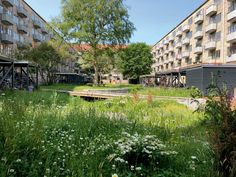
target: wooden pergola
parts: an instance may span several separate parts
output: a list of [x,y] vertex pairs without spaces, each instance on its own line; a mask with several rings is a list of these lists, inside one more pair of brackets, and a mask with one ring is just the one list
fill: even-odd
[[28,89],[30,85],[36,88],[38,87],[38,65],[32,63],[28,61],[19,61],[3,57],[0,57],[0,89],[8,88],[13,89]]

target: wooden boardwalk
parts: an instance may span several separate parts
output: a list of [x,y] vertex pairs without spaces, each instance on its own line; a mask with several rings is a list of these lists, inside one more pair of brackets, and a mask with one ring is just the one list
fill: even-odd
[[[133,95],[129,93],[117,93],[105,92],[101,92],[98,90],[79,91],[75,91],[57,90],[53,90],[61,93],[65,93],[71,95],[69,96],[80,97],[86,99],[95,99],[100,100],[116,98],[120,97],[133,97]],[[192,98],[182,97],[161,96],[152,96],[153,100],[170,100],[175,101],[181,104],[185,105],[189,108],[195,110],[199,107],[199,104],[197,102],[193,102],[193,100]],[[206,103],[206,99],[197,99],[197,100],[200,104],[204,104]],[[148,95],[139,95],[137,96],[141,99],[147,99]],[[53,91],[51,90],[44,90],[47,91]]]

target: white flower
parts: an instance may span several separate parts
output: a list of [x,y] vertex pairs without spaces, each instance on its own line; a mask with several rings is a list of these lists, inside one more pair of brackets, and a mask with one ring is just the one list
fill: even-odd
[[118,177],[118,175],[117,174],[113,174],[112,177]]
[[10,169],[9,171],[10,173],[14,173],[16,171],[14,169]]
[[141,167],[136,167],[135,169],[136,171],[140,171],[141,169]]
[[191,156],[192,161],[193,160],[196,160],[198,158],[195,156]]
[[16,162],[19,163],[21,162],[21,159],[17,159]]
[[114,165],[112,165],[112,169],[115,170],[116,166]]

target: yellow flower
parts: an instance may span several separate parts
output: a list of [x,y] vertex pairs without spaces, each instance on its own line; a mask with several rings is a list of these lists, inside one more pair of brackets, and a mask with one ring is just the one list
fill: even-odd
[[113,174],[112,177],[118,177],[118,175],[117,174]]

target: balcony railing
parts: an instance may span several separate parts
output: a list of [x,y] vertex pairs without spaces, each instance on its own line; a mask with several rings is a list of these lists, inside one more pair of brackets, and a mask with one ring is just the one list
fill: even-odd
[[36,20],[33,20],[33,24],[36,29],[41,28],[41,24],[40,21]]
[[227,42],[232,43],[236,42],[236,25],[231,25],[228,30],[229,32],[229,34],[227,36]]
[[199,24],[203,22],[204,18],[203,15],[199,14],[201,15],[197,15],[194,20],[195,25],[196,24]]
[[41,40],[42,40],[40,35],[38,34],[33,34],[33,40],[36,42],[41,42]]
[[236,21],[236,3],[235,2],[233,3],[232,4],[229,8],[228,12],[229,12],[227,16],[227,20],[230,22],[232,22],[232,23]]
[[27,18],[28,15],[26,11],[23,7],[18,7],[17,10],[18,15],[23,18]]
[[28,30],[26,25],[22,24],[18,24],[20,25],[17,25],[17,28],[20,33],[22,33],[27,34]]
[[216,40],[214,38],[210,38],[208,42],[206,43],[205,48],[207,50],[211,50],[216,48]]
[[2,34],[1,35],[1,39],[2,43],[9,44],[13,44],[13,36],[9,34],[4,33]]
[[2,0],[2,2],[5,6],[9,7],[13,7],[14,5],[14,0]]
[[226,61],[228,62],[232,62],[236,61],[236,46],[232,46],[228,48],[228,53]]
[[206,11],[206,15],[211,16],[215,14],[216,12],[217,14],[217,5],[216,4],[212,4],[212,5],[208,7]]
[[6,25],[13,25],[14,24],[13,17],[12,15],[11,17],[11,15],[7,13],[3,13],[2,16],[2,23]]
[[217,24],[213,22],[209,22],[211,23],[206,27],[206,33],[212,33],[216,31],[217,29]]

